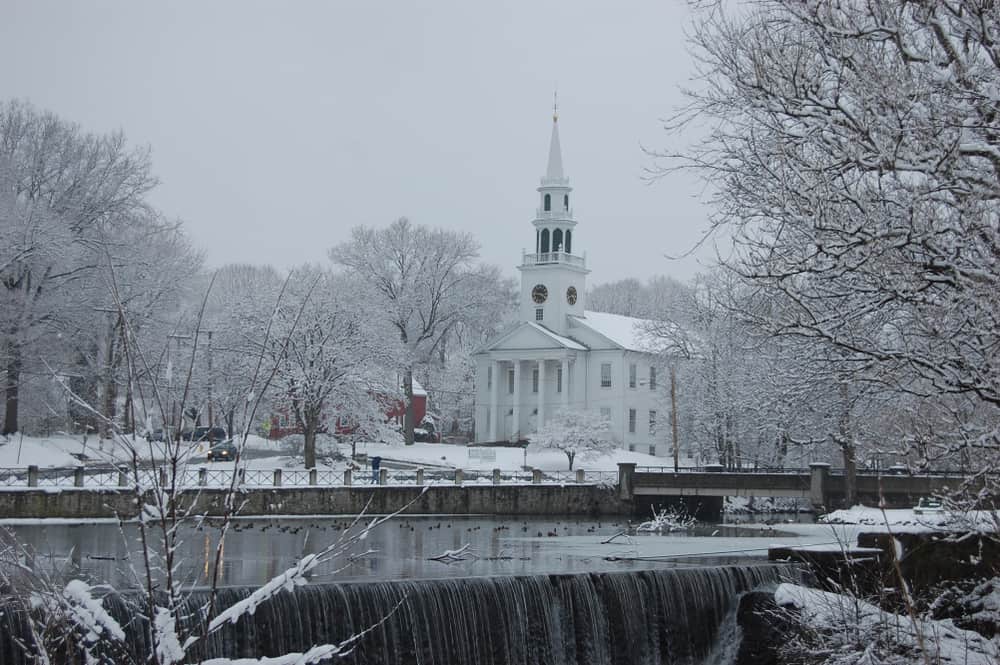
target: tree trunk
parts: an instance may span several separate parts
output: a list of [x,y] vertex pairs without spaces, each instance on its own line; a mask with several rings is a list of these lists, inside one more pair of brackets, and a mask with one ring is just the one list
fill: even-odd
[[21,348],[16,344],[12,343],[8,345],[9,357],[6,370],[5,399],[3,434],[8,435],[18,432],[19,392],[19,383],[22,365]]
[[318,419],[309,415],[304,432],[304,463],[306,469],[311,469],[316,467],[316,437],[318,426]]
[[134,408],[132,388],[132,384],[130,380],[126,385],[126,391],[123,415],[124,420],[123,425],[123,431],[127,434],[134,434],[135,430],[134,413]]
[[844,465],[845,508],[849,508],[857,503],[857,488],[855,446],[850,441],[844,441],[841,446],[843,455]]
[[413,445],[414,441],[414,431],[415,425],[414,421],[413,388],[413,378],[412,367],[408,367],[405,372],[404,377],[405,410],[404,425],[404,431],[405,445]]
[[844,463],[845,508],[849,508],[855,505],[857,497],[856,463],[855,456],[856,450],[851,432],[849,390],[846,381],[841,381],[839,388],[841,400],[841,413],[838,425],[839,433],[839,439],[838,443],[842,452]]
[[100,438],[105,439],[111,438],[113,434],[113,424],[117,414],[116,408],[117,404],[117,385],[109,370],[109,376],[107,376],[104,388],[104,401],[103,410],[104,419],[101,420],[99,430]]
[[116,324],[109,322],[107,340],[104,352],[103,398],[102,411],[104,418],[99,421],[99,432],[100,438],[104,439],[112,437],[113,422],[116,416],[117,386],[115,381],[116,359]]
[[568,459],[569,465],[569,470],[572,471],[573,469],[573,465],[576,452],[565,451]]

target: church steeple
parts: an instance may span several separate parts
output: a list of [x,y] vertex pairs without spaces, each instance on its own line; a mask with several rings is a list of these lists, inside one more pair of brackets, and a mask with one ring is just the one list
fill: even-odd
[[560,183],[564,180],[561,151],[558,127],[558,112],[556,105],[553,112],[553,122],[546,175],[543,181],[543,185],[547,181],[553,184]]
[[558,106],[553,106],[552,127],[546,171],[537,189],[540,199],[535,218],[532,223],[535,228],[535,244],[534,253],[525,252],[519,269],[522,273],[521,320],[539,323],[560,334],[566,334],[568,315],[583,316],[586,270],[586,257],[572,253],[576,246],[576,224],[570,204],[571,185],[564,173],[558,123]]
[[569,179],[564,175],[558,122],[558,107],[554,104],[553,113],[553,120],[546,171],[537,190],[540,196],[540,205],[533,223],[536,229],[536,253],[541,254],[559,253],[572,254],[573,229],[576,225],[570,206],[570,194],[572,190],[569,184]]

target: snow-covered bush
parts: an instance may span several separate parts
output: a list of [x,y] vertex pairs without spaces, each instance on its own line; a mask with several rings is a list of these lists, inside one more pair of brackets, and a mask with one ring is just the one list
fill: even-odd
[[958,665],[996,665],[1000,660],[1000,645],[975,632],[961,629],[950,620],[939,620],[914,614],[900,615],[882,610],[877,606],[853,596],[832,593],[790,584],[781,584],[775,592],[775,602],[788,612],[792,623],[799,628],[777,649],[783,662],[816,665]]
[[651,520],[640,523],[636,528],[636,532],[668,533],[687,530],[696,525],[697,520],[682,508],[668,507],[654,512]]
[[544,450],[557,450],[566,454],[570,471],[578,455],[582,459],[607,453],[617,446],[612,438],[608,421],[598,413],[591,411],[582,411],[560,410],[553,414],[553,418],[528,439],[533,449]]

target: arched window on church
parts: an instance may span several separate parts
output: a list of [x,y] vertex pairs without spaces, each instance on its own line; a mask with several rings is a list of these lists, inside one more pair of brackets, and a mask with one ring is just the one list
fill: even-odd
[[553,232],[552,239],[552,244],[554,252],[564,251],[562,247],[563,243],[563,232],[561,229],[557,229]]
[[540,232],[536,230],[536,253],[540,253]]
[[548,212],[549,211],[551,210],[551,198],[550,194],[546,193],[544,197],[544,211]]
[[564,246],[564,250],[567,254],[571,253],[571,244],[572,234],[571,230],[565,230]]
[[564,211],[569,211],[569,197],[567,193],[565,196],[564,194]]
[[541,253],[549,253],[549,230],[544,228],[541,232]]

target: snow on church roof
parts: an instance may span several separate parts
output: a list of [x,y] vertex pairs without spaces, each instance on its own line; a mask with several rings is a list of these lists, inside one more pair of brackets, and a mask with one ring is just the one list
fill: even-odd
[[582,324],[627,350],[645,352],[656,352],[656,339],[646,331],[652,322],[647,320],[602,312],[584,311],[584,317],[574,317],[576,324]]
[[572,339],[558,334],[541,325],[534,322],[528,322],[528,325],[538,330],[556,341],[567,348],[582,351],[587,350],[587,347]]

